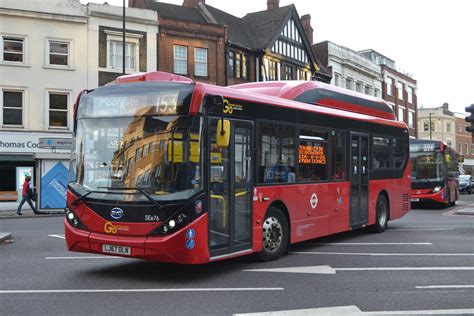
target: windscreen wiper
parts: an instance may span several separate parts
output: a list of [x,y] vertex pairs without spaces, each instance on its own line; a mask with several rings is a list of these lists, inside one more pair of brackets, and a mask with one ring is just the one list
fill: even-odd
[[[158,208],[162,208],[162,205],[161,205],[147,193],[142,189],[140,188],[136,188],[132,187],[128,188],[124,188],[106,187],[97,187],[100,188],[104,188],[102,189],[121,191],[134,190],[139,192],[144,196],[150,201],[155,204]],[[103,193],[108,193],[103,191],[98,191],[98,192]]]
[[95,191],[88,191],[88,192],[83,195],[82,195],[74,200],[74,201],[71,202],[72,205],[76,205],[83,200],[90,194],[94,192]]

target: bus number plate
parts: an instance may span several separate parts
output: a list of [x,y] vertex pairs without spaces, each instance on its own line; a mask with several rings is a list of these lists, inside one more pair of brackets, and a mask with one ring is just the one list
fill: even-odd
[[131,247],[114,245],[107,244],[103,244],[103,252],[108,253],[110,253],[122,255],[131,255]]

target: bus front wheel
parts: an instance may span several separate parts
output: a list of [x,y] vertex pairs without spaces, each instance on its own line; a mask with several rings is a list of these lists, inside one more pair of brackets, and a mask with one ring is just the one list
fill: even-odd
[[388,217],[388,203],[386,197],[383,195],[379,195],[376,204],[376,213],[375,224],[373,228],[373,232],[379,233],[383,232],[387,227]]
[[281,210],[275,207],[271,207],[266,211],[265,219],[262,226],[263,242],[262,251],[258,254],[259,260],[266,261],[276,260],[284,254],[288,245],[289,237],[289,228],[287,219]]

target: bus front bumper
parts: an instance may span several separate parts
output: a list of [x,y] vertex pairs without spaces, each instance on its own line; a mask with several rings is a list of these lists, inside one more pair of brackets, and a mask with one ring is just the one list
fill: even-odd
[[[188,264],[199,264],[209,262],[210,257],[208,248],[207,219],[207,214],[205,214],[193,222],[172,234],[164,236],[120,236],[86,231],[78,229],[70,225],[66,219],[64,220],[65,232],[65,237],[68,249],[75,252],[81,252],[132,258],[137,258],[155,261]],[[114,252],[113,254],[109,249],[121,249],[122,253]]]
[[431,202],[442,203],[446,203],[445,189],[441,189],[440,191],[435,193],[415,194],[412,191],[411,198],[411,202],[414,203],[427,203]]

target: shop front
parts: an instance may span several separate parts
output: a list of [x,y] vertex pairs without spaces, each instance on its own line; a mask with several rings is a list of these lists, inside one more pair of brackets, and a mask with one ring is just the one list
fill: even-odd
[[37,209],[58,209],[65,206],[59,206],[65,204],[65,197],[68,169],[68,161],[71,143],[71,134],[61,133],[45,133],[0,131],[0,203],[4,201],[19,201],[21,198],[21,190],[25,177],[28,175],[32,177],[32,186],[35,187],[38,198],[37,203]]

